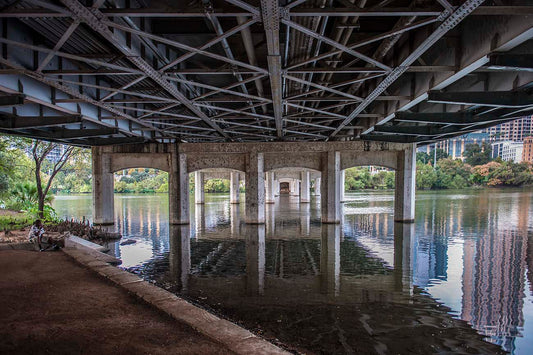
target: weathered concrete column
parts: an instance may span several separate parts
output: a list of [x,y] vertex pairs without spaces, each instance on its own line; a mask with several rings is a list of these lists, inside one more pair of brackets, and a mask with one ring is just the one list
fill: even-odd
[[111,170],[111,166],[110,157],[102,155],[102,149],[98,147],[92,147],[92,173],[93,177],[92,181],[93,207],[93,223],[97,225],[110,225],[114,224],[114,184],[113,173]]
[[315,181],[315,186],[314,184],[315,189],[314,192],[315,196],[321,196],[321,178],[316,178]]
[[169,255],[169,272],[172,278],[176,283],[180,291],[186,291],[188,288],[188,284],[191,264],[190,253],[190,231],[188,225],[171,225],[169,227],[169,242],[170,246]]
[[198,204],[202,204],[205,202],[204,197],[204,175],[201,171],[196,171],[195,174],[195,203]]
[[246,210],[246,223],[253,224],[261,224],[265,222],[265,197],[264,174],[264,158],[263,153],[252,152],[248,154],[246,161],[246,174],[245,178],[246,182],[246,192],[245,196]]
[[301,172],[301,185],[300,202],[303,203],[309,203],[310,201],[310,184],[309,171],[303,171],[305,172]]
[[169,220],[170,224],[190,224],[189,209],[189,175],[187,171],[187,158],[186,154],[182,153],[180,154],[173,154],[171,161],[171,165],[169,173]]
[[340,190],[340,201],[341,203],[345,202],[345,170],[341,170],[340,175],[340,184],[339,182]]
[[230,203],[234,204],[238,204],[239,202],[239,172],[234,172],[233,170],[230,174]]
[[280,194],[280,184],[279,180],[275,179],[274,182],[274,194],[275,196],[279,196]]
[[341,229],[340,225],[324,224],[321,228],[321,245],[320,268],[320,276],[322,292],[333,297],[338,296],[340,289],[340,237]]
[[321,204],[321,219],[323,223],[340,223],[340,186],[339,182],[340,178],[340,152],[336,151],[329,151],[323,154],[322,161]]
[[400,291],[411,294],[413,293],[413,260],[414,250],[413,252],[415,235],[414,228],[414,224],[410,223],[394,223],[394,264],[395,286],[398,291]]
[[299,196],[300,193],[299,188],[299,181],[295,179],[293,179],[290,183],[290,195],[293,196]]
[[395,209],[394,220],[398,222],[414,222],[415,216],[415,209],[416,155],[416,146],[414,143],[409,149],[398,153],[397,167],[395,181]]
[[246,293],[249,295],[264,295],[265,266],[265,225],[259,225],[253,226],[249,225],[245,227],[246,231]]
[[266,179],[265,182],[266,194],[265,199],[265,203],[273,203],[275,202],[274,195],[274,173],[270,172],[266,172],[265,175]]

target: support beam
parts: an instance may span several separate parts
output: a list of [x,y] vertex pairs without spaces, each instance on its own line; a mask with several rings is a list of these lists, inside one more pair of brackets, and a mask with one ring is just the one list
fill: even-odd
[[525,107],[533,105],[533,95],[522,92],[498,91],[488,92],[490,91],[476,92],[446,92],[430,91],[428,94],[428,102],[437,103],[443,103],[461,105],[479,105],[483,106],[516,108]]
[[265,183],[266,194],[265,199],[265,203],[270,204],[275,203],[274,194],[274,173],[272,172],[266,172],[265,175],[266,178]]
[[251,224],[263,224],[265,221],[265,197],[264,174],[264,157],[263,153],[254,152],[250,152],[246,159],[246,191],[245,195],[246,209],[246,223]]
[[303,203],[309,203],[310,201],[310,172],[308,171],[304,171],[302,172],[301,173],[301,183],[300,202]]
[[84,146],[96,146],[117,145],[145,143],[147,139],[140,137],[116,137],[114,138],[95,138],[79,139],[75,139],[69,140],[69,144],[73,145]]
[[189,175],[187,171],[187,156],[183,153],[176,153],[172,155],[168,180],[169,180],[169,220],[170,224],[190,224],[189,209]]
[[397,222],[405,222],[410,223],[415,221],[415,204],[416,170],[416,144],[413,144],[411,147],[402,152],[398,152],[397,169],[395,179],[395,205],[394,220]]
[[238,204],[240,203],[239,198],[239,172],[233,171],[231,171],[230,176],[230,203],[233,204]]
[[322,165],[321,215],[322,223],[340,223],[340,151],[327,151],[329,152],[323,153],[321,165]]
[[19,129],[40,128],[64,125],[75,123],[79,123],[82,121],[82,117],[78,115],[74,116],[69,115],[63,116],[18,116],[6,113],[0,113],[0,128],[7,129]]
[[496,112],[495,113],[480,115],[476,115],[472,112],[450,112],[428,113],[414,113],[401,111],[396,113],[394,121],[403,122],[410,122],[447,125],[468,125],[489,123],[493,122],[496,123],[504,118]]
[[340,197],[339,201],[340,203],[344,203],[345,201],[345,170],[341,170],[340,175],[340,181],[339,185],[340,191]]
[[489,56],[489,62],[486,66],[493,69],[503,70],[514,71],[520,71],[533,72],[533,54],[516,54],[498,53],[494,53]]
[[0,96],[0,107],[8,107],[22,105],[24,104],[25,95],[19,94],[13,94],[11,95],[6,95]]
[[110,157],[103,155],[101,149],[94,147],[92,149],[92,191],[93,197],[92,201],[93,205],[93,223],[96,225],[110,225],[114,224],[114,184],[113,173],[111,170]]
[[204,195],[204,175],[201,171],[196,171],[195,174],[195,203],[198,204],[202,204],[205,202]]
[[283,137],[283,125],[282,118],[283,112],[282,89],[282,80],[281,59],[279,42],[280,12],[278,0],[261,0],[261,12],[263,19],[263,24],[265,31],[267,46],[267,58],[271,88],[272,97],[277,137]]
[[97,129],[56,129],[49,131],[37,131],[27,135],[37,139],[41,139],[45,140],[49,139],[54,140],[82,139],[94,137],[105,136],[113,135],[118,133],[118,129],[112,128],[101,128]]

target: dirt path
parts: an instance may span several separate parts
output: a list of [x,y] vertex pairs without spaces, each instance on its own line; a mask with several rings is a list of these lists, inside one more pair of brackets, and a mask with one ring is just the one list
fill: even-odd
[[88,270],[84,269],[61,252],[0,251],[0,354],[210,354],[231,354],[231,352],[185,325],[177,322],[142,303]]

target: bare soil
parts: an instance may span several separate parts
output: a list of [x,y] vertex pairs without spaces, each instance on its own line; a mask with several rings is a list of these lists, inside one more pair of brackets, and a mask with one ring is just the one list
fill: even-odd
[[42,253],[30,251],[8,250],[0,252],[0,354],[210,354],[231,354],[231,352],[219,344],[212,341],[188,326],[178,322],[150,307],[92,272],[80,266],[60,251]]

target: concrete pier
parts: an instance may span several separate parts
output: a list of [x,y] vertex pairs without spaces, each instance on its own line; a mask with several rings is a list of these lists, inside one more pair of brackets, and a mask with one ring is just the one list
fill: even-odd
[[345,202],[345,170],[342,170],[340,173],[340,180],[339,184],[340,190],[340,201],[341,203]]
[[239,204],[239,179],[244,177],[246,190],[245,199],[245,223],[258,224],[265,223],[265,203],[272,203],[279,193],[280,183],[288,183],[291,196],[300,196],[300,203],[310,203],[310,180],[315,180],[315,194],[321,200],[321,219],[323,223],[341,223],[341,202],[344,198],[344,170],[354,166],[378,165],[396,170],[395,221],[414,222],[415,172],[415,145],[400,143],[353,142],[273,143],[221,143],[199,144],[191,143],[169,144],[139,144],[93,147],[93,207],[95,224],[113,224],[113,173],[124,169],[144,167],[158,169],[169,172],[169,216],[171,224],[189,224],[189,173],[195,173],[195,202],[200,205],[204,202],[203,183],[207,178],[230,178],[230,203]]
[[194,188],[195,194],[195,203],[198,204],[202,204],[205,202],[204,197],[204,175],[201,171],[196,171],[194,175],[195,175],[195,190]]
[[230,174],[230,203],[233,204],[238,204],[240,203],[239,198],[239,172],[232,171]]
[[309,171],[305,171],[301,173],[301,183],[300,202],[303,203],[309,203],[310,201],[310,175]]

